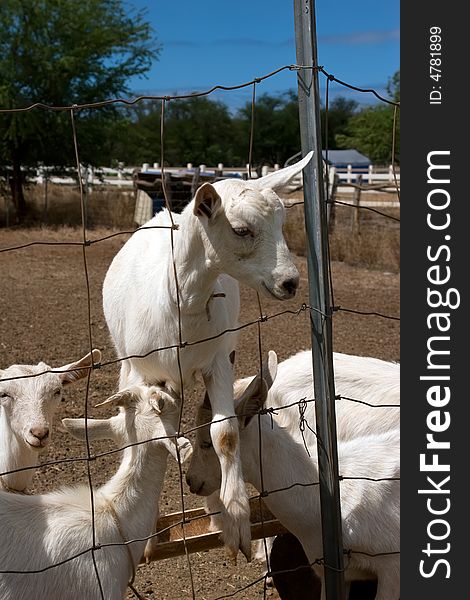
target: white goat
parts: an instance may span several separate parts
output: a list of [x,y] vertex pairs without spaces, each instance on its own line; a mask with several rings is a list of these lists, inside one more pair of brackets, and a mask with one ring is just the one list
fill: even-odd
[[[107,419],[87,420],[88,439],[112,439],[120,446],[126,446],[121,464],[115,475],[104,485],[94,490],[94,529],[97,547],[94,557],[104,597],[111,600],[121,600],[143,552],[145,541],[125,542],[150,535],[155,520],[155,498],[159,498],[165,474],[168,452],[176,455],[176,442],[183,461],[191,452],[190,442],[184,438],[170,439],[176,432],[179,414],[179,405],[168,393],[157,387],[136,386],[119,392],[104,402],[122,406],[120,414]],[[25,600],[30,598],[33,589],[36,600],[50,600],[54,598],[66,598],[70,600],[93,600],[102,598],[92,558],[93,532],[90,489],[86,484],[67,488],[41,495],[25,496],[0,492],[0,599],[5,600]],[[63,424],[74,436],[85,439],[85,419],[64,419]],[[20,574],[21,571],[38,571],[75,556],[72,560],[42,572]]]
[[37,466],[40,453],[44,451],[50,441],[54,415],[62,397],[63,388],[87,376],[89,372],[87,368],[101,359],[101,351],[94,349],[92,358],[91,352],[78,361],[54,369],[42,362],[36,365],[13,365],[4,370],[0,370],[0,489],[22,492],[31,484],[35,471],[33,467]]
[[[233,390],[233,372],[228,356],[236,344],[235,333],[220,334],[237,326],[239,309],[238,280],[258,291],[281,300],[293,298],[300,280],[282,233],[284,206],[274,190],[281,188],[309,162],[313,153],[309,153],[302,161],[256,180],[224,180],[200,186],[193,199],[180,215],[171,216],[165,209],[143,227],[157,228],[136,232],[115,257],[107,273],[103,287],[104,314],[119,357],[132,357],[121,364],[120,388],[142,381],[148,384],[165,383],[179,394],[191,383],[196,373],[201,371],[216,421],[211,428],[211,434],[222,472],[221,497],[225,507],[224,542],[234,555],[240,548],[249,560],[251,551],[248,498],[244,487],[239,456],[237,419],[220,420],[234,415]],[[179,226],[171,235],[172,219]]]
[[[359,436],[387,432],[400,426],[400,368],[399,364],[374,358],[337,353],[333,353],[335,384],[335,393],[344,398],[336,402],[337,438],[342,441],[350,440]],[[268,392],[266,406],[272,408],[283,408],[276,413],[276,422],[288,431],[297,441],[305,443],[311,454],[316,453],[316,419],[314,402],[307,402],[304,406],[303,420],[309,425],[300,430],[300,418],[298,402],[303,399],[310,400],[314,398],[312,355],[311,350],[304,350],[279,363],[275,380]],[[236,380],[234,387],[234,392],[236,399],[241,396],[253,377]],[[255,544],[254,559],[265,559],[265,551],[263,542],[258,540]],[[367,405],[378,406],[386,404],[387,408],[374,408]],[[272,545],[273,537],[267,540],[268,549]],[[398,406],[389,409],[388,406]]]
[[[399,554],[393,554],[399,551],[399,482],[391,479],[399,478],[399,429],[391,428],[388,432],[366,435],[338,442],[339,468],[341,477],[386,478],[390,481],[370,481],[363,479],[345,479],[340,483],[344,547],[353,551],[345,562],[345,580],[377,577],[378,583],[376,600],[399,600]],[[271,492],[264,499],[267,506],[285,527],[299,539],[311,564],[323,556],[322,546],[319,490],[317,485],[307,486],[319,481],[316,453],[309,457],[303,444],[296,440],[269,415],[260,416],[260,424],[253,417],[263,405],[267,396],[267,382],[258,375],[243,392],[235,410],[239,418],[241,458],[245,479],[261,491]],[[213,494],[220,485],[219,467],[206,428],[197,431],[197,443],[186,478],[192,489],[203,495]],[[277,362],[275,354],[270,352],[268,364],[262,371],[269,381],[274,381]],[[198,424],[211,422],[210,410],[200,406]],[[323,569],[314,564],[314,569],[323,578]],[[372,557],[366,554],[386,554]],[[259,428],[261,428],[261,454]]]

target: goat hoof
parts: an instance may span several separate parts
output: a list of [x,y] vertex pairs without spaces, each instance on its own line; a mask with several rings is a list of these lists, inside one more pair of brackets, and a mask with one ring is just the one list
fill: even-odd
[[143,557],[142,557],[140,562],[143,563],[147,564],[147,565],[154,560],[153,550],[153,546],[155,542],[151,541],[155,538],[152,538],[148,540],[144,550]]
[[228,549],[228,553],[227,558],[228,562],[233,566],[237,566],[237,551],[230,549]]

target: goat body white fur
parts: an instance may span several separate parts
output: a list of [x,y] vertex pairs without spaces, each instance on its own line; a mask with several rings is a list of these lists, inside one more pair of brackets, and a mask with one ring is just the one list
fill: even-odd
[[[240,444],[244,477],[260,491],[272,491],[264,499],[267,506],[286,528],[299,539],[311,564],[323,556],[319,491],[317,484],[305,487],[301,485],[319,482],[316,448],[309,456],[297,433],[294,438],[286,428],[279,426],[278,416],[260,416],[261,438],[261,455],[258,420],[251,418],[267,399],[261,385],[262,381],[258,375],[242,393],[236,409],[240,422]],[[392,554],[399,551],[399,481],[393,480],[386,481],[346,480],[340,482],[343,531],[343,546],[354,551],[346,560],[346,581],[377,576],[378,584],[376,600],[399,600],[399,554]],[[380,479],[400,478],[399,450],[399,429],[393,426],[388,430],[376,432],[366,426],[362,433],[348,439],[338,441],[339,470],[341,476]],[[205,427],[197,432],[197,443],[187,477],[192,490],[204,495],[212,494],[221,481]],[[210,421],[210,410],[200,407],[198,424]],[[359,552],[371,554],[392,553],[384,556],[369,557]],[[271,381],[277,381],[275,370],[271,369]],[[316,564],[315,569],[322,578],[322,569]],[[271,366],[275,355],[270,353]]]
[[60,403],[64,387],[87,376],[89,366],[100,361],[101,353],[97,349],[77,361],[54,369],[42,362],[35,365],[13,365],[4,370],[0,370],[0,489],[22,492],[31,484],[40,455],[46,448],[51,439],[54,415]]
[[[400,426],[400,364],[373,358],[333,352],[333,360],[335,384],[335,393],[343,398],[336,401],[337,439],[342,440],[350,440],[362,435],[387,432]],[[310,450],[316,447],[316,437],[307,427],[301,435],[299,424],[299,400],[314,400],[312,356],[311,350],[304,350],[279,363],[275,380],[269,390],[265,406],[272,408],[282,408],[276,415],[277,423],[288,430],[294,438],[305,441]],[[312,429],[316,431],[315,403],[310,401],[305,404],[304,419]],[[234,397],[240,397],[254,377],[248,377],[235,381]],[[398,408],[373,408],[367,404],[374,406],[392,405]]]
[[[236,344],[236,333],[221,333],[238,325],[239,301],[238,280],[260,292],[282,300],[293,297],[299,282],[298,272],[291,258],[282,233],[284,207],[274,190],[281,188],[311,160],[312,152],[296,164],[253,181],[227,180],[201,186],[193,199],[180,215],[172,216],[164,209],[130,238],[113,260],[103,284],[103,304],[105,317],[119,358],[135,356],[122,362],[120,388],[139,382],[154,384],[164,382],[179,394],[191,383],[196,373],[201,371],[213,411],[214,419],[211,434],[222,471],[221,499],[225,507],[224,542],[234,554],[240,548],[249,559],[250,553],[249,507],[240,466],[237,419],[220,420],[234,415],[233,392],[233,372],[229,357]],[[179,227],[171,231],[173,222]],[[178,350],[181,341],[186,344]]]
[[[64,419],[63,423],[74,436],[84,439],[87,426],[89,439],[112,439],[120,446],[136,444],[125,448],[121,464],[115,475],[104,485],[94,490],[94,529],[98,548],[93,553],[104,597],[114,600],[122,600],[128,583],[142,554],[145,542],[134,542],[125,546],[123,542],[150,535],[155,520],[155,498],[159,497],[163,483],[168,453],[176,454],[175,442],[166,437],[175,435],[179,414],[178,403],[167,393],[156,387],[139,387],[119,392],[108,400],[124,407],[119,414],[108,419],[88,420],[85,426],[85,419]],[[53,598],[66,598],[70,600],[98,600],[102,597],[92,559],[93,531],[90,487],[85,485],[66,488],[43,495],[24,496],[0,492],[0,571],[32,571],[46,568],[76,555],[73,559],[39,573],[0,573],[0,597],[4,600],[29,600],[33,589],[36,600],[49,600]],[[180,457],[187,458],[191,448],[188,440],[179,437]]]

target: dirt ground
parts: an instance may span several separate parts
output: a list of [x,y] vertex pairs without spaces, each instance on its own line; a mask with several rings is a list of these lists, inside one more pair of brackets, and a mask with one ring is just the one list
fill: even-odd
[[[36,363],[41,360],[54,367],[70,362],[87,353],[91,346],[101,348],[103,364],[116,357],[107,330],[101,307],[101,285],[107,269],[113,257],[129,236],[121,235],[89,245],[34,245],[0,253],[1,292],[0,297],[0,368],[15,363]],[[143,598],[181,600],[192,597],[191,578],[195,597],[202,600],[231,596],[263,575],[263,566],[257,563],[249,564],[240,556],[238,566],[231,565],[222,549],[203,552],[150,564],[138,569],[135,586]],[[332,263],[334,305],[346,309],[399,316],[399,274]],[[334,351],[372,356],[399,361],[399,321],[376,316],[340,311],[333,316]],[[263,352],[274,349],[281,360],[311,345],[308,313],[304,310],[297,315],[287,313],[272,317],[259,327]],[[47,454],[47,460],[85,455],[84,445],[61,431],[59,418],[83,416],[86,399],[86,384],[82,382],[69,391],[59,413],[53,442]],[[81,230],[64,228],[54,231],[46,229],[0,230],[0,250],[34,242],[82,242]],[[72,462],[40,469],[35,478],[34,492],[45,491],[66,483],[87,481],[86,463]],[[92,407],[116,390],[119,365],[113,363],[93,372],[88,395],[89,416],[103,416],[106,411]],[[236,366],[237,376],[251,375],[258,364],[258,327],[255,323],[241,330]],[[282,303],[262,298],[262,314],[273,315],[288,310],[295,311],[308,301],[306,258],[296,257],[301,275],[301,286],[295,299]],[[177,466],[171,459],[159,508],[162,514],[181,510],[182,502]],[[260,312],[256,295],[252,290],[241,287],[241,324],[258,319]],[[113,472],[119,457],[114,454],[89,464],[93,482],[99,484]],[[199,386],[186,395],[183,428],[192,426],[195,405],[202,391]],[[248,599],[263,597],[263,582],[238,592],[235,598]],[[200,499],[191,495],[183,482],[183,498],[186,509],[201,506]],[[91,241],[109,235],[112,231],[94,230],[87,234]],[[274,590],[268,589],[267,596],[278,598]],[[96,445],[93,452],[106,447]]]

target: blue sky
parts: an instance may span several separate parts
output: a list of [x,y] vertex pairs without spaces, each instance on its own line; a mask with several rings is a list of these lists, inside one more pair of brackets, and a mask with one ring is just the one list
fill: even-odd
[[[294,33],[293,0],[237,0],[232,2],[220,0],[127,0],[127,4],[148,11],[146,18],[152,25],[162,46],[162,52],[145,79],[131,80],[131,88],[135,94],[148,93],[162,95],[206,90],[215,85],[237,85],[265,75],[278,68],[296,62]],[[339,79],[358,87],[372,88],[386,96],[385,87],[389,78],[399,69],[399,0],[316,0],[316,11],[319,64]],[[274,94],[297,88],[296,72],[286,71],[265,81],[257,87],[257,94],[267,93]],[[232,107],[238,107],[251,98],[251,87],[243,92],[217,92],[216,97]],[[374,102],[373,96],[351,92],[334,83],[330,89],[330,96],[343,95],[364,102]],[[320,83],[323,88],[324,77],[320,77]]]

